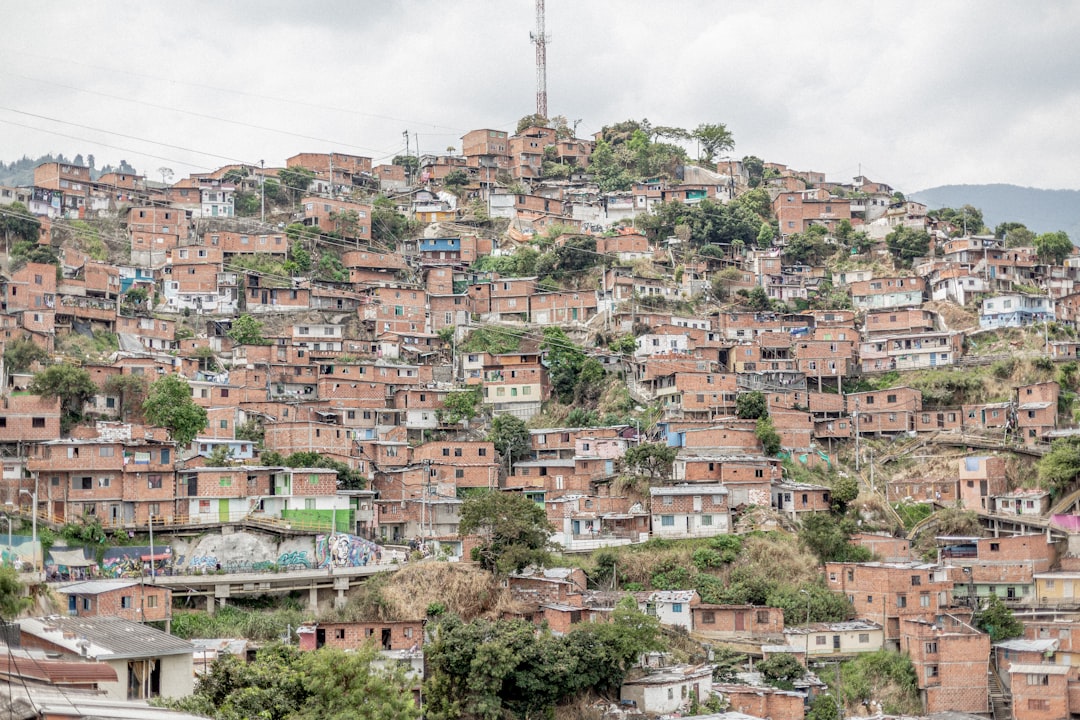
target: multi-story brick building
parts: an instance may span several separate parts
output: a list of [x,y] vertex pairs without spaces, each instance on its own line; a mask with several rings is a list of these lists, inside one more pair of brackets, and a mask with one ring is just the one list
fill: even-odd
[[373,644],[380,650],[408,650],[421,648],[424,641],[424,620],[411,621],[371,622],[314,622],[302,624],[297,630],[298,646],[301,651],[315,650],[325,646],[348,651],[360,649],[367,644]]
[[652,532],[654,536],[671,538],[704,537],[728,533],[730,529],[730,519],[728,501],[729,490],[724,485],[687,484],[650,487],[652,515]]
[[67,610],[69,615],[84,617],[107,616],[116,617],[135,622],[165,622],[167,626],[171,618],[171,590],[165,587],[147,584],[136,580],[97,580],[64,585],[56,592],[67,597]]
[[910,657],[916,672],[916,680],[927,713],[948,712],[986,713],[989,709],[988,675],[991,638],[955,615],[946,613],[933,620],[918,618],[903,618],[901,625],[901,650]]
[[857,617],[883,625],[886,644],[898,650],[901,637],[901,620],[908,618],[933,618],[950,605],[953,583],[945,569],[937,565],[914,563],[844,563],[828,562],[826,566],[826,579],[828,588],[847,596],[855,608]]

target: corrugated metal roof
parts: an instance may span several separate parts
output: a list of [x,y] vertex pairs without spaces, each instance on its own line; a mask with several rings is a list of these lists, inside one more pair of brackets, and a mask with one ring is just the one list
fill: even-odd
[[1053,639],[1030,639],[1017,638],[995,643],[994,647],[1002,648],[1010,651],[1031,652],[1045,652],[1056,651],[1060,645],[1059,640]]
[[131,580],[98,580],[94,581],[77,582],[57,588],[58,592],[69,594],[94,595],[135,586],[141,584],[137,581]]
[[6,655],[0,655],[0,674],[8,674],[45,681],[54,684],[84,684],[102,682],[116,682],[118,678],[115,670],[108,663],[63,660],[35,657],[28,655],[15,655],[14,651]]
[[85,648],[85,657],[95,659],[116,659],[150,657],[170,655],[192,654],[194,649],[191,643],[148,626],[114,617],[101,616],[93,617],[51,616],[45,618],[25,618],[17,621],[21,631],[41,639],[75,654],[82,655]]

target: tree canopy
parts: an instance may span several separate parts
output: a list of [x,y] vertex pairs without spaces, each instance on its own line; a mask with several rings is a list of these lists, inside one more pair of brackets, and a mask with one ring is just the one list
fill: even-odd
[[1072,242],[1066,233],[1062,231],[1057,231],[1040,234],[1034,239],[1033,243],[1040,261],[1049,264],[1059,265],[1072,254],[1074,247]]
[[30,340],[16,339],[6,344],[3,355],[4,363],[9,373],[20,373],[30,369],[34,362],[43,363],[49,359],[49,353],[45,349]]
[[1011,609],[1006,606],[995,594],[991,594],[985,603],[975,614],[973,621],[974,625],[989,634],[992,642],[996,643],[1023,635],[1024,629],[1023,623],[1015,617]]
[[470,496],[463,502],[460,512],[459,532],[462,537],[474,534],[480,536],[480,544],[473,550],[474,558],[487,570],[504,574],[521,570],[531,565],[545,566],[552,546],[549,539],[554,529],[548,521],[543,505],[516,493],[489,491]]
[[14,566],[5,565],[0,567],[0,620],[9,622],[32,605],[32,599],[23,595],[24,588],[18,577],[18,571]]
[[83,406],[98,393],[98,388],[92,379],[89,372],[82,368],[74,365],[64,363],[50,366],[41,372],[35,375],[28,389],[32,393],[46,397],[57,397],[61,400],[62,422],[66,430],[83,418]]
[[248,314],[243,314],[232,322],[228,335],[234,342],[240,345],[268,345],[271,343],[262,335],[263,323]]
[[913,259],[926,256],[929,252],[931,239],[927,232],[900,225],[886,236],[886,244],[890,252],[900,265],[907,267],[911,267]]
[[530,436],[525,421],[516,416],[504,414],[494,417],[487,440],[493,443],[497,452],[512,463],[524,457],[530,449]]
[[150,386],[148,397],[143,404],[143,414],[148,423],[168,429],[172,439],[180,446],[187,446],[207,425],[207,415],[206,410],[194,402],[188,381],[179,375],[163,375]]
[[0,236],[9,244],[19,240],[37,244],[41,223],[28,209],[23,203],[15,202],[5,206],[0,214]]
[[310,652],[303,652],[288,646],[274,645],[261,649],[252,662],[245,662],[233,655],[223,654],[214,663],[209,673],[200,678],[193,695],[169,703],[171,707],[221,720],[353,720],[417,720],[421,714],[413,699],[412,683],[399,665],[381,663],[375,647],[370,642],[352,653],[326,647]]
[[714,124],[702,123],[693,131],[692,137],[700,143],[700,159],[702,163],[713,164],[716,154],[734,149],[734,137],[723,123]]
[[757,419],[768,416],[768,406],[766,396],[760,391],[751,391],[739,394],[736,399],[736,416],[741,419]]
[[501,720],[508,717],[532,718],[552,716],[555,705],[587,692],[617,693],[629,668],[642,653],[662,648],[657,618],[640,613],[633,598],[624,598],[616,607],[609,622],[583,623],[561,638],[522,620],[477,620],[467,623],[452,615],[440,619],[431,632],[432,641],[424,647],[429,676],[425,684],[425,715],[432,720]]
[[644,479],[650,484],[662,483],[671,479],[674,461],[676,457],[676,448],[670,447],[662,443],[641,443],[628,448],[620,462],[620,466],[624,474]]
[[293,202],[297,202],[307,193],[310,186],[315,177],[315,173],[311,170],[307,168],[299,166],[291,166],[279,171],[278,175],[278,179],[287,195]]

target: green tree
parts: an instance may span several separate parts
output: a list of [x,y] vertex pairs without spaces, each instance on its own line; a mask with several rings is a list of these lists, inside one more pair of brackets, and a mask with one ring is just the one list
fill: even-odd
[[804,233],[797,233],[789,237],[783,252],[784,259],[790,264],[801,264],[820,265],[829,257],[835,253],[836,246],[827,239],[828,231],[823,226],[815,225],[810,228]]
[[661,484],[671,479],[677,450],[662,443],[642,443],[628,448],[619,462],[620,470],[625,475],[646,480],[650,485]]
[[663,649],[660,625],[656,617],[640,612],[635,599],[630,596],[621,599],[613,610],[611,621],[606,623],[591,623],[580,625],[567,636],[568,643],[573,647],[580,648],[579,672],[583,674],[578,682],[578,689],[592,688],[610,692],[618,690],[630,669],[644,653]]
[[465,171],[458,169],[450,172],[444,177],[443,184],[452,192],[457,193],[469,183],[469,177]]
[[1080,440],[1073,438],[1061,438],[1053,441],[1050,451],[1038,461],[1038,475],[1040,486],[1051,493],[1055,499],[1067,494],[1073,487],[1080,472]]
[[771,418],[767,417],[763,417],[758,419],[755,430],[755,434],[762,444],[764,454],[768,456],[774,456],[781,451],[782,441],[780,436],[777,432]]
[[849,474],[839,475],[833,480],[831,491],[831,500],[833,511],[842,516],[846,512],[848,505],[858,497],[859,491],[858,482],[855,477]]
[[33,241],[22,240],[15,242],[10,251],[11,269],[17,270],[29,263],[50,264],[59,267],[60,262],[57,252],[53,247]]
[[250,315],[244,314],[234,320],[227,334],[237,345],[267,345],[272,344],[262,335],[263,324]]
[[742,160],[743,167],[748,176],[748,184],[750,188],[757,188],[762,182],[764,175],[764,163],[761,158],[754,156],[745,156]]
[[792,625],[801,624],[809,619],[809,623],[822,622],[838,622],[850,619],[855,615],[854,607],[845,595],[834,592],[825,585],[823,579],[812,582],[805,582],[797,585],[783,582],[775,583],[766,588],[762,604],[783,609],[786,624],[789,618]]
[[166,703],[175,708],[221,720],[316,720],[417,720],[420,713],[413,699],[412,684],[400,666],[380,664],[378,651],[369,643],[352,652],[323,648],[313,652],[301,652],[289,646],[271,645],[261,649],[252,662],[245,662],[232,655],[222,655],[199,681],[193,695]]
[[914,258],[924,257],[928,254],[931,240],[927,232],[900,225],[886,236],[886,245],[893,256],[903,267],[910,267]]
[[724,124],[714,124],[702,123],[692,132],[692,137],[700,143],[701,159],[704,163],[712,164],[717,153],[728,151],[734,148],[734,137]]
[[145,419],[153,425],[168,429],[171,437],[180,447],[187,446],[207,425],[207,411],[195,403],[187,380],[180,376],[169,374],[161,377],[150,386],[149,394],[142,407]]
[[312,259],[310,253],[299,240],[292,244],[290,251],[290,260],[294,265],[296,272],[301,273],[311,272],[312,266]]
[[329,648],[301,654],[298,670],[309,696],[289,720],[418,720],[420,712],[413,698],[412,687],[413,681],[407,678],[401,665],[396,663],[385,664],[372,643],[367,643],[358,650],[350,652]]
[[772,303],[768,296],[767,292],[760,286],[754,286],[747,295],[747,299],[746,304],[751,310],[762,311],[771,309]]
[[1036,233],[1021,225],[1018,227],[1009,229],[1004,236],[1005,246],[1010,248],[1015,247],[1029,247],[1034,246],[1036,238]]
[[982,233],[986,230],[982,210],[969,204],[966,204],[959,208],[951,208],[945,207],[929,212],[930,216],[952,225],[955,229],[951,235],[955,236],[976,234]]
[[829,693],[818,694],[814,699],[805,717],[805,720],[841,720],[840,711],[837,699],[833,694]]
[[392,160],[393,165],[405,168],[408,175],[415,176],[419,170],[419,159],[417,156],[409,155],[397,155]]
[[24,204],[16,202],[5,206],[0,216],[0,236],[5,240],[5,247],[10,247],[14,242],[21,241],[36,244],[39,238],[41,223],[28,209]]
[[278,174],[278,179],[282,187],[287,195],[294,203],[299,201],[307,193],[310,186],[315,177],[315,173],[310,169],[299,166],[293,166],[281,170]]
[[503,414],[494,418],[487,440],[493,443],[496,449],[503,458],[509,458],[509,462],[513,463],[522,458],[530,451],[531,445],[530,435],[525,421],[516,416]]
[[826,513],[805,513],[801,521],[799,536],[800,541],[817,556],[822,563],[831,562],[864,562],[871,559],[872,554],[867,548],[850,543],[851,528],[848,521],[837,522],[835,517]]
[[1064,260],[1074,252],[1074,245],[1065,232],[1061,231],[1040,234],[1034,239],[1034,244],[1038,257],[1043,263],[1057,265],[1062,264]]
[[479,535],[480,541],[472,554],[484,569],[502,574],[519,571],[531,565],[543,566],[547,563],[552,545],[549,539],[554,529],[547,519],[543,505],[517,493],[490,491],[470,496],[461,504],[459,530],[460,536]]
[[18,578],[18,569],[10,565],[5,565],[0,568],[0,620],[11,622],[22,612],[32,606],[33,600],[24,594],[24,587]]
[[769,412],[767,400],[764,394],[760,391],[752,391],[739,394],[736,399],[736,416],[741,419],[757,419],[768,416]]
[[804,677],[807,671],[792,653],[778,653],[772,655],[767,659],[757,663],[756,668],[762,675],[763,680],[774,687],[785,690],[794,690],[794,682]]
[[530,127],[538,127],[545,128],[549,127],[549,119],[539,114],[534,113],[521,117],[517,124],[515,134],[519,135]]
[[448,393],[444,402],[443,408],[438,411],[441,421],[446,424],[453,425],[459,424],[464,420],[470,420],[479,414],[479,406],[482,399],[479,385],[462,390],[456,390]]
[[6,345],[3,355],[4,363],[9,373],[21,373],[27,371],[35,363],[45,363],[49,358],[49,353],[43,348],[30,340],[16,339]]
[[408,239],[420,229],[420,223],[407,217],[398,210],[393,200],[384,196],[379,196],[372,202],[371,223],[371,236],[373,242],[395,248],[400,240]]
[[147,393],[148,383],[145,377],[136,375],[115,374],[109,376],[103,384],[103,391],[108,394],[118,396],[119,402],[118,413],[122,419],[126,420],[133,410],[137,411],[141,410],[141,404]]
[[50,366],[35,375],[28,389],[31,393],[45,397],[56,397],[60,399],[62,414],[62,425],[65,432],[82,419],[84,405],[98,393],[98,388],[93,381],[89,372],[82,368],[65,363]]
[[991,594],[984,604],[975,614],[973,621],[976,627],[986,632],[990,635],[991,642],[995,643],[1022,636],[1024,632],[1024,626],[1022,622],[1016,619],[1012,611],[1000,600],[996,594]]
[[545,351],[549,377],[554,391],[560,402],[569,403],[573,401],[575,389],[578,383],[578,378],[587,357],[583,351],[571,340],[562,329],[556,326],[546,326],[543,330],[543,339],[539,348]]

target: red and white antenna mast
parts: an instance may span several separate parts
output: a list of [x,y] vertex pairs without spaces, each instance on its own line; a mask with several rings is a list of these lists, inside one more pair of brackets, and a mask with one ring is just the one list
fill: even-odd
[[545,32],[545,0],[536,0],[536,33],[530,33],[530,37],[536,48],[537,96],[537,115],[547,119],[546,53],[546,45],[548,38]]

